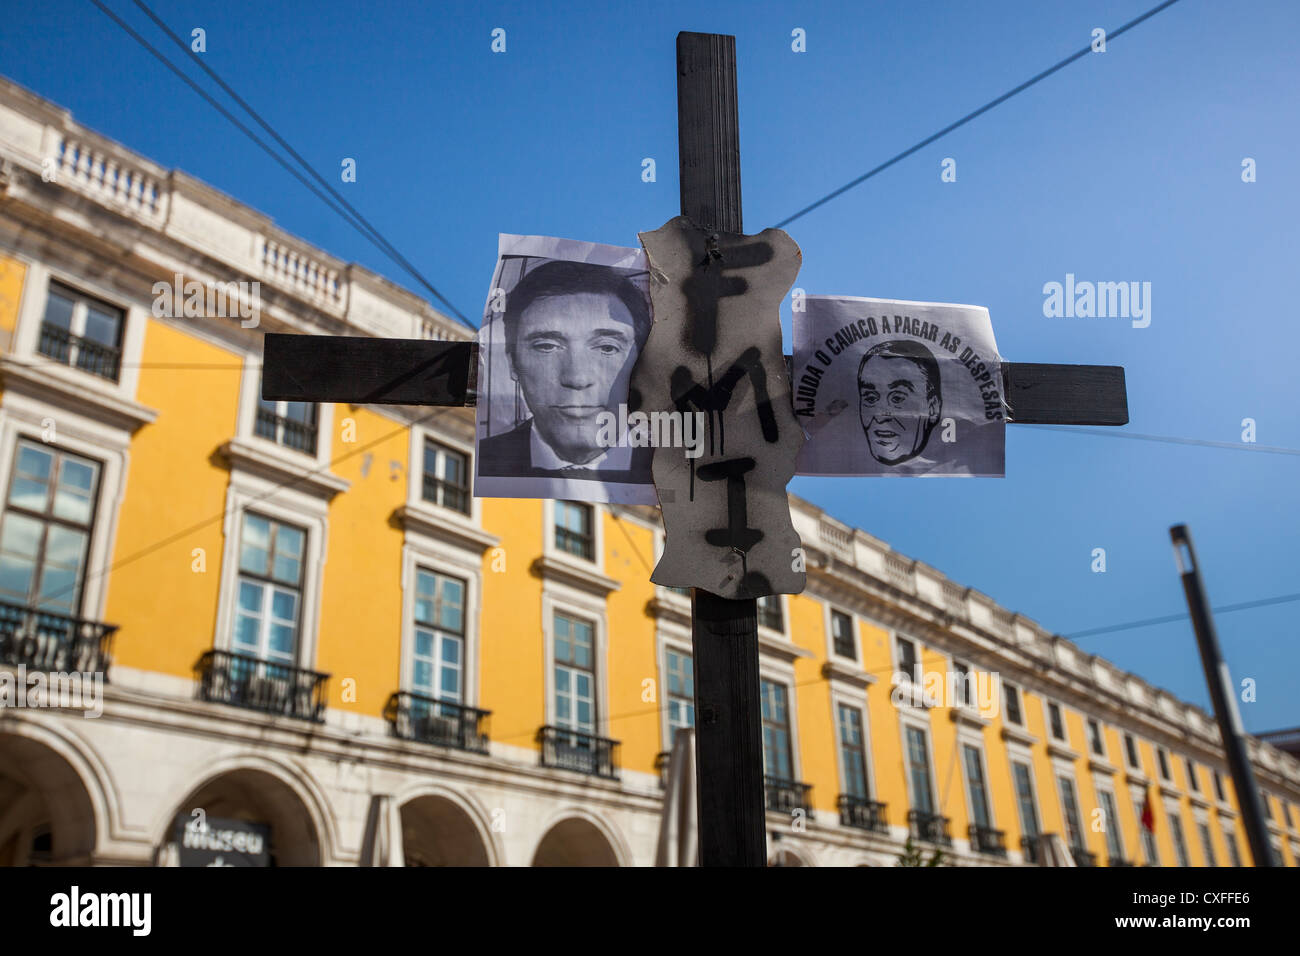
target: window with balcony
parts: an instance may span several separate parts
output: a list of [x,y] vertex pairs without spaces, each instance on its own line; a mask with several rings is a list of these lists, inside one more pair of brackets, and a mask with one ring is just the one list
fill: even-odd
[[935,809],[932,785],[932,779],[926,734],[921,728],[909,725],[905,727],[907,763],[913,809],[932,815]]
[[121,361],[124,314],[122,310],[57,283],[51,283],[37,347],[39,353],[60,363],[74,367],[114,382],[118,382]]
[[1218,866],[1212,841],[1210,828],[1206,822],[1198,822],[1198,830],[1204,856],[1207,866],[1214,867]]
[[1022,834],[1022,848],[1025,852],[1026,858],[1033,862],[1039,862],[1038,843],[1040,832],[1032,781],[1031,771],[1028,765],[1020,761],[1012,761],[1013,780]]
[[296,662],[303,575],[303,559],[306,537],[305,530],[247,511],[243,518],[239,552],[237,601],[232,648],[235,653],[291,667]]
[[862,709],[841,702],[837,707],[837,720],[844,788],[844,793],[849,796],[864,800],[869,797]]
[[896,637],[897,669],[908,680],[914,683],[920,683],[919,663],[916,646],[912,641],[901,637]]
[[259,397],[256,414],[255,433],[259,436],[280,445],[315,457],[317,450],[319,411],[316,403],[281,401],[267,401]]
[[1087,724],[1090,750],[1094,755],[1102,758],[1106,758],[1106,751],[1101,726],[1099,722],[1094,718],[1089,718]]
[[1021,704],[1019,690],[1013,685],[1004,682],[1004,710],[1009,723],[1022,727],[1024,726],[1024,719]]
[[1050,732],[1053,739],[1062,742],[1067,742],[1067,737],[1061,708],[1056,702],[1049,702],[1047,706],[1049,719]]
[[1228,849],[1231,866],[1238,868],[1242,866],[1242,861],[1237,842],[1235,828],[1230,824],[1223,826],[1224,839]]
[[1171,835],[1176,853],[1178,867],[1188,867],[1190,864],[1180,816],[1177,811],[1172,811],[1166,814],[1169,821]]
[[978,747],[971,744],[962,744],[962,758],[971,810],[970,841],[973,850],[998,856],[1005,856],[1004,832],[993,828],[989,797],[984,772],[982,756]]
[[100,473],[100,463],[28,440],[20,439],[17,444],[3,518],[0,522],[0,599],[25,608],[35,608],[70,617],[78,616]]
[[1058,775],[1057,781],[1061,797],[1066,841],[1071,851],[1078,861],[1079,851],[1085,851],[1085,846],[1078,802],[1074,782],[1064,775]]
[[831,619],[832,640],[834,653],[842,657],[853,660],[857,660],[857,652],[852,617],[848,614],[835,610],[831,610]]
[[1124,742],[1127,764],[1131,769],[1140,771],[1141,767],[1137,745],[1135,738],[1130,734],[1126,733],[1124,736]]
[[422,496],[425,501],[465,514],[470,514],[471,494],[469,474],[469,462],[466,455],[442,445],[427,438],[424,444],[424,454],[422,484]]
[[1147,865],[1156,866],[1161,865],[1158,851],[1155,841],[1153,832],[1147,829],[1143,822],[1144,799],[1137,795],[1134,799],[1134,808],[1144,855],[1144,861]]
[[667,745],[671,747],[677,729],[688,729],[694,727],[693,662],[691,656],[669,648],[666,653],[669,739]]
[[596,683],[594,640],[594,626],[591,622],[557,612],[554,619],[554,702],[555,722],[557,726],[590,734],[596,732]]
[[765,772],[767,776],[784,781],[794,781],[793,760],[787,687],[774,681],[763,679],[761,683],[761,717]]
[[784,632],[783,613],[780,595],[768,595],[757,599],[757,621],[759,625],[774,630]]
[[593,524],[593,510],[590,505],[578,502],[564,501],[556,501],[554,506],[555,522],[555,546],[558,550],[586,560],[595,560],[595,546]]
[[1114,866],[1126,864],[1124,854],[1121,830],[1121,825],[1114,796],[1110,791],[1098,789],[1097,793],[1104,817],[1104,831],[1109,865]]
[[414,637],[412,664],[412,690],[427,697],[455,703],[463,702],[464,694],[465,623],[464,610],[466,587],[464,580],[419,568],[416,574]]

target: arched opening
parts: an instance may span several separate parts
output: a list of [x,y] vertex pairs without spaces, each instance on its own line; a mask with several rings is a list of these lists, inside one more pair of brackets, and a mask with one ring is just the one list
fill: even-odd
[[400,808],[403,857],[407,866],[489,866],[491,861],[483,840],[470,815],[460,806],[448,798],[435,795],[424,795],[408,801]]
[[201,785],[177,807],[168,836],[159,851],[159,864],[193,866],[317,866],[321,864],[320,842],[306,805],[287,783],[266,771],[247,768],[225,772]]
[[532,866],[549,866],[569,867],[578,866],[601,867],[615,867],[619,865],[615,850],[607,838],[593,822],[579,817],[564,819],[552,827],[542,839],[535,853]]
[[772,853],[768,861],[768,866],[773,867],[802,867],[807,865],[805,861],[797,854],[792,851],[785,849],[780,849]]
[[0,866],[90,865],[95,844],[95,816],[90,796],[78,773],[67,760],[45,744],[25,737],[0,734]]

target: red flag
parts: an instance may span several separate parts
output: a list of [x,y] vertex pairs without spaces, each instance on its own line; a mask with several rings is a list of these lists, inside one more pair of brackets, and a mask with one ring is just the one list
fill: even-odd
[[1144,801],[1142,811],[1141,822],[1144,828],[1150,833],[1154,833],[1154,811],[1151,799],[1150,790],[1149,786],[1145,789],[1144,796]]

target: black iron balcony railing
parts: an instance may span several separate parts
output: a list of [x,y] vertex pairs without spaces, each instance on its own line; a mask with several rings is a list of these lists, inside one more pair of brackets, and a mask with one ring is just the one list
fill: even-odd
[[842,825],[882,833],[889,832],[885,817],[886,804],[855,795],[841,794],[836,799]]
[[594,540],[591,535],[579,533],[563,527],[555,527],[555,544],[558,549],[567,553],[589,560],[594,560]]
[[1023,836],[1021,842],[1022,854],[1026,863],[1040,864],[1044,863],[1045,839],[1043,835]]
[[[41,354],[63,364],[75,366],[83,370],[114,382],[118,380],[120,368],[121,350],[74,334],[67,330],[48,323],[42,323],[37,350]],[[72,355],[75,350],[75,361]]]
[[975,852],[1004,858],[1007,854],[1004,831],[977,824],[971,824],[968,829],[968,833],[971,849]]
[[570,729],[547,725],[539,729],[536,740],[541,746],[541,766],[568,770],[611,779],[618,779],[617,750],[621,742]]
[[460,704],[405,691],[392,693],[386,705],[383,715],[389,722],[393,734],[400,738],[485,754],[489,751],[487,725],[490,712]]
[[282,416],[264,407],[258,407],[255,428],[256,434],[289,448],[315,456],[317,448],[317,425]]
[[803,809],[806,818],[811,814],[811,804],[809,798],[811,785],[804,783],[764,775],[764,780],[766,809],[770,812],[789,814],[798,809]]
[[1111,857],[1108,861],[1108,866],[1113,867],[1136,867],[1137,865],[1134,861],[1121,857]]
[[423,499],[428,501],[468,515],[470,511],[470,494],[467,488],[440,478],[435,475],[426,473],[423,477]]
[[325,687],[329,675],[228,651],[210,650],[202,655],[195,667],[200,699],[319,723],[323,722],[326,705]]
[[63,615],[37,608],[0,601],[0,663],[14,666],[23,665],[29,670],[56,673],[100,673],[105,680],[111,661],[110,648],[117,626]]
[[1091,868],[1096,866],[1096,855],[1082,847],[1076,846],[1070,848],[1071,855],[1078,867],[1087,867]]
[[659,774],[660,786],[662,790],[666,788],[671,765],[671,751],[664,751],[657,754],[654,760],[654,769]]
[[946,845],[951,845],[952,840],[949,828],[950,822],[949,818],[929,812],[917,810],[911,810],[908,814],[908,819],[914,838],[928,842]]

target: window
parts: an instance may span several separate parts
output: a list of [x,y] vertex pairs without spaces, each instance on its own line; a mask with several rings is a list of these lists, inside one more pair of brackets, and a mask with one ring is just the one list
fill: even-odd
[[1105,758],[1106,754],[1105,746],[1100,724],[1095,718],[1089,718],[1087,722],[1090,749],[1094,755]]
[[1073,781],[1062,775],[1057,778],[1061,795],[1067,842],[1070,848],[1085,848],[1077,798]]
[[842,767],[844,776],[844,794],[864,800],[869,797],[866,767],[862,712],[859,708],[842,703],[837,706],[838,724]]
[[124,318],[124,311],[58,284],[51,282],[37,348],[39,353],[63,364],[73,366],[114,382],[118,381],[121,359],[121,341]]
[[1228,848],[1230,861],[1233,867],[1241,867],[1242,863],[1236,837],[1235,828],[1230,825],[1226,825],[1223,830],[1225,841]]
[[1207,823],[1203,822],[1198,822],[1198,830],[1207,867],[1208,866],[1217,867],[1217,862],[1212,842],[1210,829]]
[[969,744],[963,744],[963,758],[971,804],[971,816],[974,823],[981,827],[988,828],[992,827],[988,796],[984,776],[981,755],[978,748]]
[[1158,850],[1154,838],[1154,834],[1142,823],[1143,817],[1144,801],[1143,797],[1134,797],[1135,815],[1138,821],[1138,830],[1142,844],[1144,855],[1144,862],[1150,865],[1160,865]]
[[1008,721],[1013,724],[1024,726],[1024,721],[1021,709],[1019,692],[1017,688],[1009,684],[1004,684],[1005,709]]
[[415,617],[412,688],[417,694],[461,704],[464,699],[465,619],[465,582],[459,579],[420,569],[416,573]]
[[314,403],[281,401],[273,402],[259,398],[256,416],[255,434],[282,446],[314,456],[317,450],[318,406]]
[[954,702],[956,706],[966,707],[972,704],[971,684],[971,674],[969,666],[963,662],[953,661],[954,681]]
[[693,666],[693,661],[691,656],[669,648],[666,653],[669,737],[669,746],[675,737],[675,730],[694,727]]
[[422,494],[423,500],[466,514],[470,514],[470,498],[469,473],[467,456],[426,438],[424,449]]
[[905,675],[907,679],[915,683],[920,683],[920,678],[918,671],[918,663],[915,644],[911,641],[901,637],[897,637],[896,642],[898,665],[898,671]]
[[558,550],[588,560],[594,560],[593,510],[590,505],[567,501],[555,501],[555,545]]
[[276,663],[292,666],[296,663],[306,531],[260,515],[249,512],[244,514],[240,543],[237,590],[238,596],[232,644],[232,651]]
[[593,623],[556,612],[554,619],[554,659],[555,725],[564,728],[594,735],[596,729],[594,627]]
[[784,631],[781,600],[779,595],[768,595],[757,599],[757,620],[759,625],[778,631]]
[[1048,710],[1051,736],[1055,739],[1063,742],[1067,741],[1061,709],[1059,705],[1053,702],[1048,702]]
[[1172,810],[1165,815],[1169,821],[1171,834],[1179,867],[1186,867],[1190,866],[1187,849],[1184,837],[1180,816],[1177,810]]
[[1219,802],[1223,803],[1227,803],[1222,777],[1219,771],[1215,770],[1213,773],[1213,777],[1216,796]]
[[100,469],[99,463],[23,439],[18,441],[0,534],[0,598],[23,605],[75,617],[79,614],[83,581],[94,515]]
[[1023,835],[1029,838],[1036,838],[1039,834],[1039,828],[1030,770],[1027,764],[1014,760],[1012,764],[1014,785]]
[[931,784],[931,776],[926,735],[920,727],[906,726],[908,772],[911,785],[913,809],[926,814],[934,814],[934,802]]
[[1192,792],[1200,792],[1196,771],[1196,764],[1192,758],[1186,758],[1185,762],[1187,779],[1189,788]]
[[1097,792],[1104,816],[1105,837],[1109,864],[1114,865],[1119,861],[1124,859],[1124,855],[1121,834],[1121,828],[1114,796],[1111,792],[1099,789]]
[[853,620],[851,616],[842,612],[831,610],[831,623],[833,646],[834,653],[840,656],[855,660],[857,659],[856,646],[853,630]]
[[1124,739],[1126,758],[1130,768],[1140,771],[1141,766],[1136,741],[1131,734],[1125,733]]
[[1165,749],[1157,747],[1157,755],[1160,775],[1163,780],[1172,782],[1170,769],[1167,755]]
[[786,687],[773,681],[761,680],[761,714],[765,772],[768,776],[787,781],[793,781],[791,739]]

